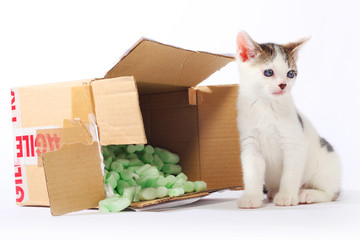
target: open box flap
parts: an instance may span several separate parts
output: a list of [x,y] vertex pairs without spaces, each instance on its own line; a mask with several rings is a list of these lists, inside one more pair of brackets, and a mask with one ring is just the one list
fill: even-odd
[[105,78],[110,78],[122,76],[134,76],[139,86],[140,93],[142,87],[146,88],[153,84],[159,86],[165,85],[187,87],[194,87],[204,80],[216,71],[235,59],[231,56],[221,55],[204,52],[187,50],[164,44],[147,39],[141,39],[127,54],[123,56],[119,62],[105,75]]
[[101,166],[100,148],[98,143],[96,142],[90,145],[80,143],[63,145],[59,150],[52,152],[45,153],[43,156],[43,162],[50,204],[51,212],[53,216],[62,215],[71,212],[97,207],[99,201],[105,198],[104,181]]
[[138,144],[142,144],[146,143],[146,137],[141,113],[139,103],[139,98],[135,81],[133,77],[119,77],[117,78],[96,80],[91,83],[96,119],[99,131],[100,145],[119,144],[127,144],[131,143]]

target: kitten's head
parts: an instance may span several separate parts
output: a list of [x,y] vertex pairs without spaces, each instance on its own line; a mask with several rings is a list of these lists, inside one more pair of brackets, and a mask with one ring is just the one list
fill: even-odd
[[238,35],[237,40],[237,56],[240,68],[240,74],[242,79],[241,85],[251,89],[249,90],[258,95],[270,97],[276,97],[284,95],[290,92],[297,76],[297,68],[296,63],[299,49],[308,39],[308,38],[282,45],[271,43],[259,44],[252,40],[250,36],[245,31],[241,31]]

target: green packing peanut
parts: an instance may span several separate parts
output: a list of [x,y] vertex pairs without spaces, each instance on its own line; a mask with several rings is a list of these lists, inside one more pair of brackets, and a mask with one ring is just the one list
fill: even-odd
[[186,181],[183,185],[184,189],[186,193],[194,192],[195,190],[194,183],[189,181]]
[[163,168],[162,169],[163,172],[169,174],[180,174],[182,170],[181,166],[176,164],[164,164]]
[[177,164],[179,161],[180,160],[178,155],[174,153],[172,153],[167,150],[157,147],[155,147],[154,150],[155,150],[155,154],[159,156],[162,160],[164,163],[168,163]]
[[147,187],[149,188],[145,188],[140,191],[140,199],[143,200],[151,200],[156,199],[158,194],[157,195],[157,190],[155,188]]
[[162,169],[164,165],[163,161],[161,159],[158,155],[154,154],[153,163],[154,167],[155,165],[159,171],[162,170]]
[[147,153],[149,153],[153,154],[154,152],[154,148],[150,145],[146,145],[148,146],[145,146],[143,151]]
[[169,196],[171,197],[183,195],[185,192],[184,188],[182,187],[176,187],[169,190]]
[[162,148],[156,147],[155,148],[150,145],[136,144],[128,145],[110,145],[102,147],[105,168],[104,173],[105,189],[107,198],[99,202],[99,211],[103,213],[110,212],[119,212],[126,208],[133,202],[158,199],[159,198],[180,196],[186,193],[196,192],[206,190],[207,186],[205,182],[201,181],[191,182],[183,172],[181,166],[178,164],[180,160],[179,155]]
[[194,182],[195,193],[196,192],[203,191],[207,189],[207,185],[206,182],[202,181],[198,181]]
[[104,199],[99,202],[99,211],[104,213],[111,212],[117,212],[121,211],[129,206],[131,202],[128,198],[124,197],[115,196],[113,197]]

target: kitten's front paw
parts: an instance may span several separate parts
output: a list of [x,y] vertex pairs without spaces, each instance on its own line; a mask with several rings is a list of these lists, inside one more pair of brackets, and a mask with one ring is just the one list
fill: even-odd
[[263,201],[263,196],[245,195],[242,195],[238,201],[238,207],[240,208],[244,208],[251,209],[258,208],[262,207]]
[[278,206],[294,206],[299,204],[299,200],[297,192],[296,194],[295,194],[280,192],[279,193],[275,195],[274,199],[274,203]]
[[299,194],[299,202],[302,204],[310,204],[314,202],[312,194],[312,191],[307,189],[302,189]]

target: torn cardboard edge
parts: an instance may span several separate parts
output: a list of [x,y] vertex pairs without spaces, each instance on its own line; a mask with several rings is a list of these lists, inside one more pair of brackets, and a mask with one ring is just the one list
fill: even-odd
[[219,188],[215,189],[211,189],[203,191],[184,194],[184,195],[173,197],[168,197],[152,200],[136,202],[131,203],[130,208],[134,210],[144,210],[155,209],[155,205],[157,206],[156,209],[159,209],[163,207],[168,207],[169,205],[163,205],[164,203],[175,202],[177,203],[170,205],[172,206],[180,206],[186,204],[191,203],[190,199],[194,199],[198,200],[213,193],[222,191],[227,190],[239,190],[243,187],[241,186],[232,186],[234,187]]
[[52,215],[56,216],[65,214],[90,208],[97,207],[99,201],[105,198],[105,189],[104,178],[101,166],[101,160],[98,142],[93,142],[90,146],[82,143],[68,144],[64,144],[59,150],[43,154],[43,166],[45,171],[45,175],[51,211]]
[[128,208],[137,212],[145,211],[162,210],[168,209],[171,208],[178,207],[191,204],[198,201],[204,197],[209,195],[210,194],[206,194],[196,197],[189,198],[173,201],[167,201],[160,203],[155,204],[146,206],[140,208],[132,207],[131,204]]

